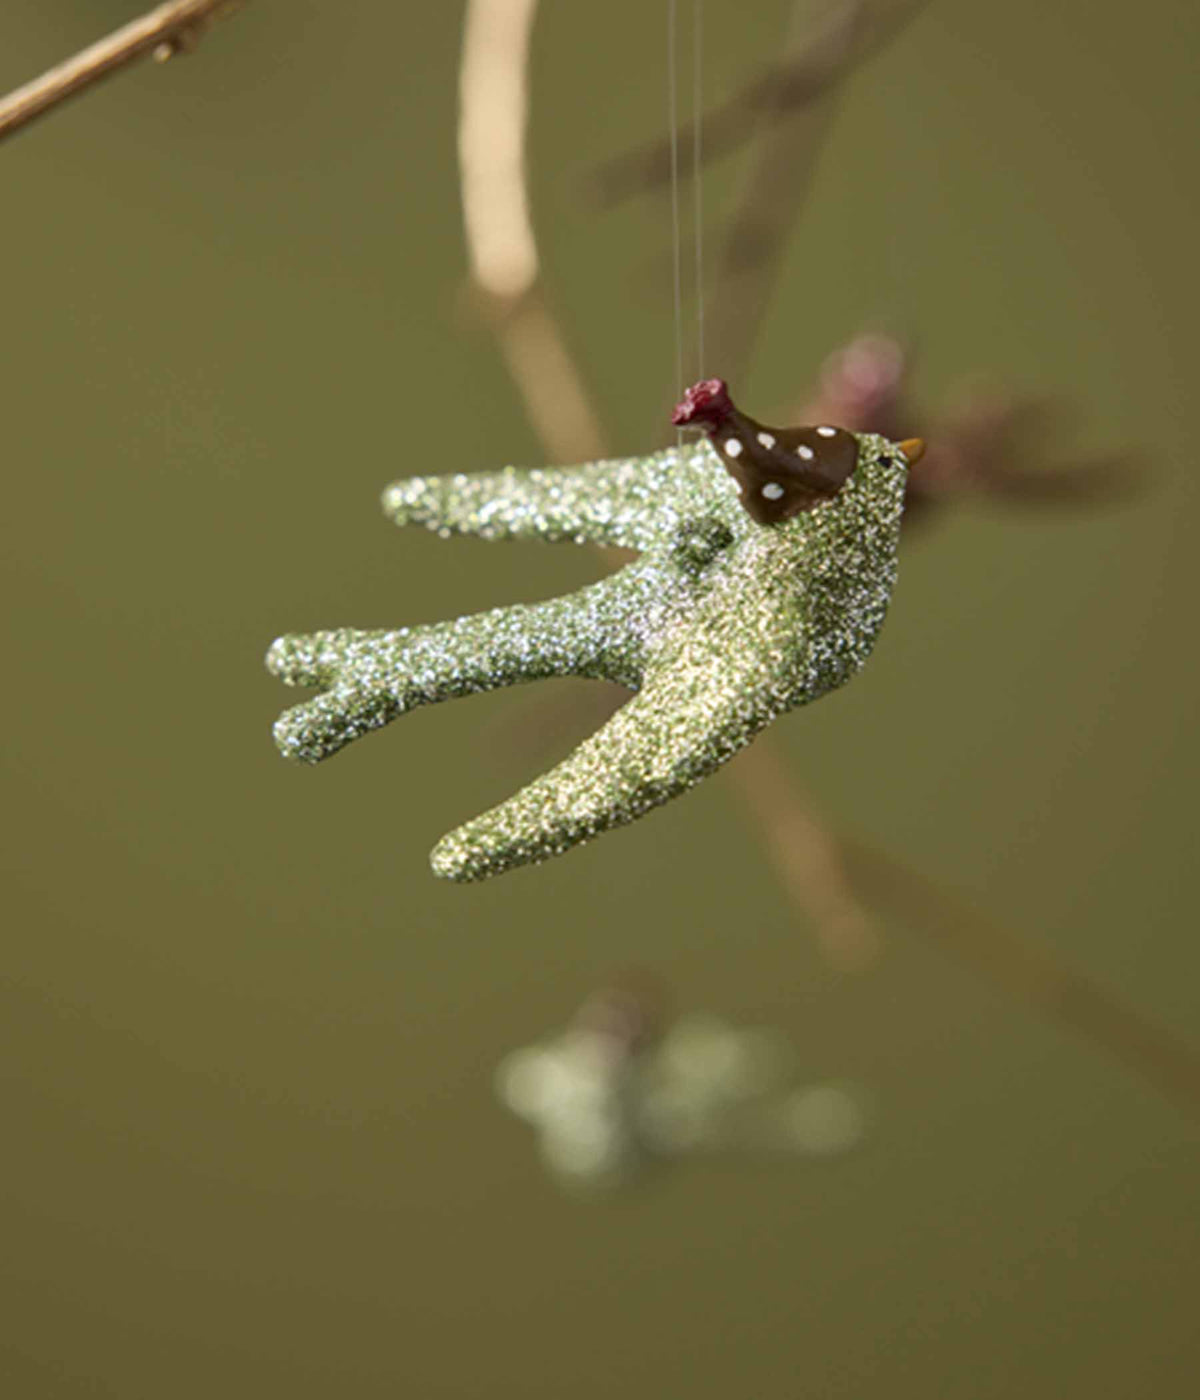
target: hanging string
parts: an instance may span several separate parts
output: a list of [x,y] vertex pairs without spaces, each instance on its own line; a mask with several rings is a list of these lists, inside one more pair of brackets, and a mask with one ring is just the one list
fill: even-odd
[[696,307],[696,380],[704,379],[705,357],[704,330],[705,326],[703,243],[703,215],[701,170],[702,158],[702,63],[703,41],[703,0],[693,0],[693,90],[692,97],[693,119],[692,175],[693,190],[694,268]]
[[[677,393],[681,395],[684,389],[683,346],[681,222],[680,218],[677,53],[677,0],[668,0],[667,13],[668,28],[667,41],[667,75],[669,118],[674,311],[675,347],[675,385]],[[682,442],[682,431],[676,437]]]
[[[667,71],[672,234],[676,389],[681,394],[684,388],[683,263],[680,200],[680,159],[678,57],[678,0],[667,0]],[[691,175],[693,191],[693,286],[695,298],[695,379],[703,379],[705,360],[705,323],[703,244],[702,159],[702,84],[703,0],[692,0],[692,124]],[[676,441],[683,441],[681,431]]]

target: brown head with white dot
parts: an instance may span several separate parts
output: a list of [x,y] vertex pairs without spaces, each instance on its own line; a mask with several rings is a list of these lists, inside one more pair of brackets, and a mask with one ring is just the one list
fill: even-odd
[[[724,381],[716,378],[701,381],[689,388],[671,416],[675,426],[701,427],[738,485],[742,502],[752,519],[763,525],[774,525],[835,497],[858,463],[859,440],[849,431],[830,425],[769,428],[746,416],[731,401]],[[918,459],[925,447],[918,438],[897,444],[910,465]]]

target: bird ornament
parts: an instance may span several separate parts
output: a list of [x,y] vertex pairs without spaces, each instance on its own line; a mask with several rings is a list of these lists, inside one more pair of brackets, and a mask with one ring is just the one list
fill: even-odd
[[633,693],[608,721],[559,763],[510,798],[443,837],[430,856],[435,874],[457,881],[476,881],[560,854],[676,797],[722,766],[777,717],[842,685],[863,666],[881,628],[894,584],[907,469],[924,450],[919,438],[897,442],[828,425],[769,429],[736,409],[721,379],[705,379],[689,388],[672,415],[676,426],[700,435],[655,452],[576,466],[406,477],[384,490],[383,510],[397,525],[423,525],[442,536],[475,535],[489,540],[534,539],[623,547],[638,557],[606,578],[558,598],[497,608],[448,621],[391,630],[341,628],[279,637],[269,649],[266,666],[288,685],[316,687],[318,695],[284,712],[273,729],[284,756],[311,765],[417,707],[527,681],[571,675],[615,681]]

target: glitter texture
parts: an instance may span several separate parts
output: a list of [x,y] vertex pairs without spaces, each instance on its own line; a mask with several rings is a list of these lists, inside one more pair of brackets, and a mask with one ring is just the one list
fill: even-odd
[[757,525],[740,504],[738,487],[707,440],[645,456],[564,468],[401,479],[383,494],[384,511],[398,524],[422,524],[444,536],[467,533],[490,539],[531,538],[622,546],[639,551],[640,558],[601,582],[544,603],[505,607],[439,624],[391,631],[338,630],[280,637],[270,648],[266,665],[287,684],[323,687],[323,694],[282,714],[273,732],[283,755],[313,764],[414,707],[523,681],[570,674],[617,681],[636,693],[611,719],[561,763],[502,804],[444,837],[431,854],[435,874],[457,880],[476,880],[548,858],[677,796],[723,764],[777,716],[842,684],[864,664],[883,621],[894,580],[906,471],[905,454],[884,438],[858,434],[859,462],[835,498],[777,525]]

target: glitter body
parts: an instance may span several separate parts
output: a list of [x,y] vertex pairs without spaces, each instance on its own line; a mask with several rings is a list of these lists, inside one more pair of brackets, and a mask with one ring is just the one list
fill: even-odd
[[444,536],[467,533],[491,539],[534,538],[622,546],[639,551],[640,558],[601,582],[544,603],[505,607],[439,624],[392,631],[338,630],[280,637],[268,652],[267,666],[289,684],[324,687],[321,695],[284,713],[275,725],[275,741],[286,756],[312,764],[414,707],[523,681],[570,674],[616,681],[636,694],[564,761],[500,805],[444,837],[431,854],[437,875],[473,881],[560,853],[681,793],[727,761],[773,719],[845,682],[863,665],[881,626],[894,580],[907,463],[901,450],[883,438],[859,434],[858,464],[836,497],[777,525],[757,525],[741,504],[738,487],[707,440],[645,456],[567,468],[411,478],[395,482],[383,495],[384,510],[397,524],[422,524]]
[[859,1095],[835,1084],[797,1085],[795,1054],[784,1036],[772,1028],[736,1028],[713,1016],[690,1013],[653,1038],[625,1039],[620,1024],[589,1021],[589,1005],[561,1034],[510,1053],[497,1068],[494,1085],[502,1103],[534,1128],[543,1162],[565,1188],[592,1192],[627,1185],[652,1166],[713,1154],[734,1152],[816,1159],[834,1157],[854,1147],[864,1135],[867,1119]]

